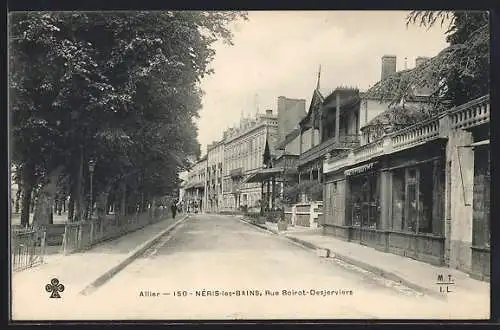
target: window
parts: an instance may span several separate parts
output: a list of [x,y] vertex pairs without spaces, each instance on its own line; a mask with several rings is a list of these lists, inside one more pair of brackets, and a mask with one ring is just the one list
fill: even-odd
[[433,197],[435,188],[434,179],[434,170],[432,161],[416,167],[398,169],[394,171],[392,180],[393,184],[392,223],[392,230],[405,231],[416,233],[433,233],[433,219],[432,212],[435,202]]
[[375,172],[373,173],[351,177],[350,182],[352,195],[351,216],[352,226],[359,226],[367,228],[379,228],[380,224],[379,218],[380,210],[380,204],[379,193],[380,189],[379,184],[379,174]]

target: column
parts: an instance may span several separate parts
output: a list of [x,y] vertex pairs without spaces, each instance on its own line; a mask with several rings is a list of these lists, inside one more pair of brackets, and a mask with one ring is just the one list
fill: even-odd
[[270,188],[271,190],[270,183],[271,183],[269,179],[267,179],[267,193],[266,197],[268,210],[270,210],[271,204],[271,195]]
[[313,171],[311,168],[309,171],[309,180],[312,181],[313,179],[313,173],[312,175]]
[[340,96],[338,92],[336,95],[336,111],[335,130],[335,139],[338,144],[339,141],[339,132],[340,114]]
[[317,170],[318,174],[318,182],[321,183],[322,182],[321,177],[321,170],[319,166]]
[[380,204],[381,208],[380,215],[380,229],[385,230],[391,229],[392,223],[392,172],[385,170],[380,171]]
[[272,178],[272,208],[274,211],[275,207],[276,191],[276,181],[274,175]]
[[322,109],[320,109],[319,125],[319,142],[320,144],[323,140],[323,113]]
[[299,155],[302,154],[303,146],[303,134],[302,129],[300,129],[300,133],[299,146]]
[[[345,209],[344,219],[343,223],[339,223],[348,226],[352,226],[352,202],[351,189],[349,179],[349,177],[346,177],[344,183],[344,198],[342,202],[344,203],[344,211]],[[347,236],[348,240],[352,238]],[[339,183],[336,184],[339,185]]]
[[444,214],[445,186],[444,182],[443,173],[444,162],[440,159],[433,160],[433,199],[432,222],[432,228],[433,234],[440,235],[444,234],[443,222]]
[[265,184],[264,179],[261,183],[261,199],[260,197],[261,203],[261,214],[263,214],[264,210],[264,186]]
[[311,130],[312,134],[311,139],[311,147],[314,147],[316,145],[315,136],[315,127],[316,115],[316,111],[314,108],[313,111],[311,121]]

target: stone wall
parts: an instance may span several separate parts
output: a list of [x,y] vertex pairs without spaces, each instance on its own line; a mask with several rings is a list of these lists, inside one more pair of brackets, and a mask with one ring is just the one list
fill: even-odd
[[451,130],[448,136],[447,153],[447,167],[449,168],[446,178],[447,182],[445,190],[445,220],[445,235],[447,239],[445,247],[445,255],[449,260],[449,266],[464,271],[470,271],[471,266],[472,222],[473,177],[474,173],[474,159],[472,148],[456,148],[459,146],[469,145],[472,141],[472,135],[468,132],[461,130]]

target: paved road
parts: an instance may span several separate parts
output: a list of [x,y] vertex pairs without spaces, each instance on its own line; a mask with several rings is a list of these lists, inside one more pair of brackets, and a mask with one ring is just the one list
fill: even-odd
[[[224,319],[242,318],[246,319],[315,318],[440,318],[460,317],[462,311],[457,311],[457,307],[400,287],[390,287],[391,283],[335,262],[317,257],[311,252],[283,238],[275,236],[238,220],[234,216],[196,215],[179,227],[170,238],[164,239],[87,298],[87,303],[79,303],[78,314],[83,319]],[[236,296],[237,291],[258,290],[261,295],[253,296]],[[312,296],[310,290],[320,291],[318,295]],[[455,308],[454,313],[450,313],[450,307]],[[307,295],[299,294],[305,290]],[[225,296],[223,291],[232,295]],[[216,297],[215,290],[220,290]]]

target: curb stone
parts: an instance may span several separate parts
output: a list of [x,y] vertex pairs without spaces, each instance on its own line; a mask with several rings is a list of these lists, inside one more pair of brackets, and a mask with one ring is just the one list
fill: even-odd
[[257,224],[241,219],[243,222],[263,229],[274,234],[286,237],[286,238],[307,248],[316,251],[323,250],[328,257],[327,258],[337,259],[352,265],[356,266],[383,278],[389,280],[399,283],[409,288],[441,300],[446,300],[446,297],[430,289],[414,283],[394,273],[385,270],[379,267],[371,265],[348,256],[336,253],[330,249],[319,246],[307,241],[286,234],[281,234],[265,226]]
[[82,290],[79,294],[86,295],[91,293],[104,284],[138,257],[157,242],[163,237],[189,218],[189,215],[185,215],[180,219],[176,222],[168,227],[157,234],[152,238],[142,244],[131,252],[122,260],[103,274],[93,281]]

